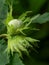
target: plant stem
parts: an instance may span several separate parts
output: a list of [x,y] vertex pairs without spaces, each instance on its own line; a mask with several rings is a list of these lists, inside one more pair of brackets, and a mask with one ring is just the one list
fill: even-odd
[[2,34],[1,33],[0,38],[4,38],[7,37],[7,34]]

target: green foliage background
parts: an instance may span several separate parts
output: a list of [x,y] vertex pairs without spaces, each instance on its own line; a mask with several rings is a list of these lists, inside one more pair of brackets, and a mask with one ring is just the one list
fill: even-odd
[[[37,44],[39,44],[39,48],[37,48],[35,49],[39,52],[37,53],[32,50],[31,49],[30,55],[32,56],[28,58],[24,53],[23,55],[23,59],[21,60],[17,54],[14,54],[12,58],[12,56],[8,57],[10,56],[7,56],[7,53],[3,53],[4,49],[6,48],[6,44],[7,42],[3,39],[0,38],[0,65],[25,65],[23,64],[28,65],[49,65],[49,60],[48,62],[49,58],[49,1],[47,0],[14,0],[13,9],[13,16],[14,18],[18,18],[21,14],[27,11],[32,11],[34,12],[30,15],[29,13],[30,17],[34,16],[38,14],[40,14],[38,18],[34,20],[33,20],[32,24],[33,22],[33,26],[31,23],[32,26],[37,28],[41,30],[37,31],[34,31],[32,35],[30,31],[31,36],[33,36],[35,38],[40,40],[41,41]],[[3,24],[6,17],[7,17],[7,13],[9,10],[8,5],[7,7],[7,3],[5,3],[5,0],[0,0],[0,34],[7,33],[6,30],[7,32],[6,28],[7,27]],[[8,59],[11,58],[10,60]]]

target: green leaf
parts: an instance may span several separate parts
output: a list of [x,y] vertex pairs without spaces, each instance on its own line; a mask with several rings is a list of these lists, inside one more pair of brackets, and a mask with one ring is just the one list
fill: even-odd
[[38,23],[42,24],[48,22],[49,20],[49,13],[47,12],[43,14],[36,18],[33,22],[34,23]]
[[11,60],[12,65],[24,65],[21,59],[20,59],[18,54],[17,53],[13,55],[12,62]]
[[0,21],[3,22],[4,22],[5,19],[7,15],[7,11],[8,11],[7,5],[5,5],[2,7],[2,11],[0,13]]
[[0,13],[1,13],[3,5],[4,5],[5,1],[6,0],[0,0]]
[[6,33],[6,28],[4,24],[0,22],[0,34]]
[[[5,4],[4,6],[5,0],[1,0],[0,5],[1,6],[0,9],[1,9],[0,12],[0,34],[5,33],[6,33],[6,28],[4,24],[4,21],[6,17],[8,8],[7,7]],[[2,4],[1,5],[1,3],[2,3]]]
[[5,0],[0,0],[0,22],[3,22],[6,17],[8,8],[7,7],[6,3],[5,5]]
[[7,53],[5,51],[6,47],[5,43],[6,44],[4,40],[2,40],[4,39],[0,40],[0,64],[3,65],[10,63],[9,62],[9,57]]

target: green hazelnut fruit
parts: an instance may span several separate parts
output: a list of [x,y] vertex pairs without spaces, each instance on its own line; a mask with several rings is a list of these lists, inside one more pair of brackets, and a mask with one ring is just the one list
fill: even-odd
[[7,26],[8,30],[8,33],[11,34],[15,34],[17,29],[21,27],[22,25],[22,21],[21,21],[17,19],[15,19],[11,20],[8,24],[8,28]]

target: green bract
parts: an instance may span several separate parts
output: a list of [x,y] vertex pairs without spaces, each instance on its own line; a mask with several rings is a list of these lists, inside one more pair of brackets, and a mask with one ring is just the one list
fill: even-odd
[[[25,52],[28,54],[28,50],[27,50],[30,47],[33,48],[32,45],[35,45],[34,42],[37,42],[38,40],[32,38],[32,37],[29,36],[28,33],[31,33],[27,31],[31,31],[32,32],[34,28],[31,27],[30,24],[33,22],[31,20],[32,18],[29,17],[26,17],[28,12],[29,13],[29,11],[20,16],[18,19],[10,19],[10,20],[7,20],[8,24],[7,24],[7,35],[9,36],[7,38],[8,38],[8,46],[7,46],[7,50],[9,54],[11,52],[13,54],[13,52],[16,52],[19,53],[20,55],[22,55],[22,51]],[[9,19],[9,17],[6,18]],[[24,16],[23,18],[22,16]],[[11,16],[12,17],[12,16]],[[26,33],[27,32],[27,33]]]
[[[33,45],[35,45],[33,44],[34,42],[37,42],[39,40],[34,39],[30,37],[26,37],[26,36],[20,35],[20,36],[18,35],[11,37],[8,39],[8,48],[7,49],[8,49],[8,53],[11,51],[12,54],[13,54],[13,52],[18,52],[21,55],[22,55],[21,51],[26,52],[28,54],[28,52],[27,49],[28,47],[32,47],[32,45],[30,43],[32,43]],[[29,43],[29,42],[31,42]]]

